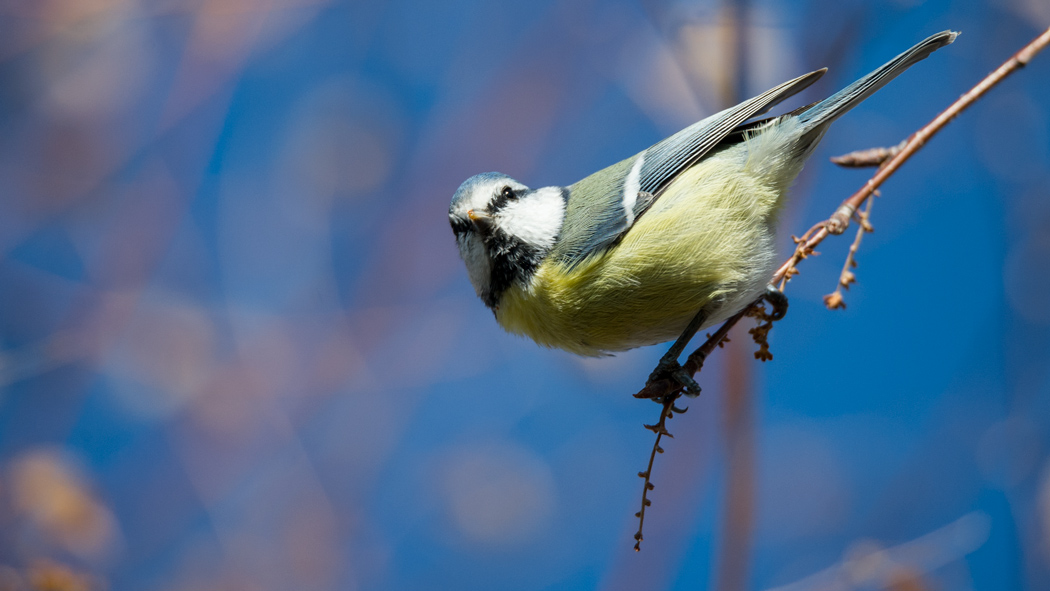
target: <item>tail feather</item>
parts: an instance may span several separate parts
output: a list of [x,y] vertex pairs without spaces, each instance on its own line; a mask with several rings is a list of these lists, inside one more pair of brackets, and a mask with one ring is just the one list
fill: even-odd
[[873,94],[911,66],[927,57],[936,50],[953,42],[960,33],[949,31],[945,31],[933,35],[922,41],[879,68],[800,114],[799,121],[804,127],[814,131],[820,130],[818,134],[833,121]]

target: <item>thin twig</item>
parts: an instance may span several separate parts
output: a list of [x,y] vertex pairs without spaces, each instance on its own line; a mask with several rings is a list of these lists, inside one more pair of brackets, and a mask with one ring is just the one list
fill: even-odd
[[[878,172],[859,190],[844,201],[829,219],[814,226],[796,240],[796,250],[774,274],[770,282],[783,290],[788,280],[798,273],[797,264],[805,258],[816,253],[815,248],[830,234],[842,234],[848,227],[850,218],[898,168],[920,149],[950,121],[1012,73],[1028,64],[1031,59],[1050,44],[1050,28],[1048,28],[957,100],[933,120],[907,139],[903,148],[881,166]],[[760,299],[728,319],[701,346],[691,353],[684,367],[691,376],[701,370],[708,355],[724,340],[730,329],[762,303]],[[681,396],[682,388],[668,379],[646,384],[634,397],[654,399],[665,406],[657,426],[662,426],[666,418],[672,411],[674,402]],[[657,441],[645,474],[646,494],[651,488],[651,472],[660,439],[665,432],[657,432]],[[637,515],[640,520],[635,549],[639,550],[645,509],[649,504],[647,497],[643,492],[643,507]]]
[[907,144],[907,138],[895,146],[891,147],[880,147],[854,151],[847,154],[830,158],[831,162],[840,166],[850,168],[873,167],[881,165],[898,154]]
[[848,289],[851,284],[855,282],[855,275],[851,269],[857,267],[856,258],[864,234],[875,231],[870,223],[870,213],[875,199],[868,199],[864,210],[859,213],[859,226],[854,240],[850,247],[841,272],[835,291],[823,297],[824,303],[828,309],[842,309],[846,307],[842,293],[842,289]]
[[639,521],[639,527],[634,537],[636,541],[634,548],[635,552],[640,551],[640,544],[643,538],[643,528],[646,509],[651,503],[647,496],[649,491],[653,490],[655,486],[651,481],[652,470],[656,454],[665,452],[660,445],[661,440],[664,435],[674,438],[672,434],[666,429],[665,421],[673,417],[673,411],[683,413],[688,409],[676,409],[673,404],[681,394],[665,397],[662,403],[663,407],[659,421],[654,425],[645,425],[646,428],[657,434],[650,456],[646,471],[637,473],[644,481],[642,499],[640,511],[635,514]]

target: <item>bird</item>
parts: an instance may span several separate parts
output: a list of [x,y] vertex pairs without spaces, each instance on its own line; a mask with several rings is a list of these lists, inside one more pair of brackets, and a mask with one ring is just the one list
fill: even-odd
[[774,295],[782,316],[787,299],[769,283],[776,264],[776,223],[790,187],[830,124],[910,67],[956,39],[958,32],[945,31],[932,35],[826,99],[778,116],[762,118],[775,105],[809,87],[827,71],[826,67],[798,77],[704,119],[634,155],[569,185],[531,188],[502,173],[490,172],[469,177],[454,193],[449,210],[449,221],[473,288],[503,329],[547,346],[584,356],[600,356],[677,339],[648,379],[672,378],[694,397],[700,389],[676,360],[697,331],[724,321],[762,297]]

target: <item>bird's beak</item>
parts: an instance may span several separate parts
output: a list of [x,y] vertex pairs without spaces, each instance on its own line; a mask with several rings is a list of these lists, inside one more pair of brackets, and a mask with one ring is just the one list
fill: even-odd
[[473,222],[475,226],[481,233],[486,234],[491,232],[493,225],[493,219],[491,215],[471,209],[467,213],[469,219]]

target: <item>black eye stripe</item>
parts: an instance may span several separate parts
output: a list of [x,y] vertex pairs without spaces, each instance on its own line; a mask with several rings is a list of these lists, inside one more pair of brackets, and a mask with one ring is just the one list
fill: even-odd
[[514,191],[510,186],[504,186],[499,191],[493,200],[490,206],[490,212],[495,213],[507,205],[508,202],[517,200],[519,196]]

